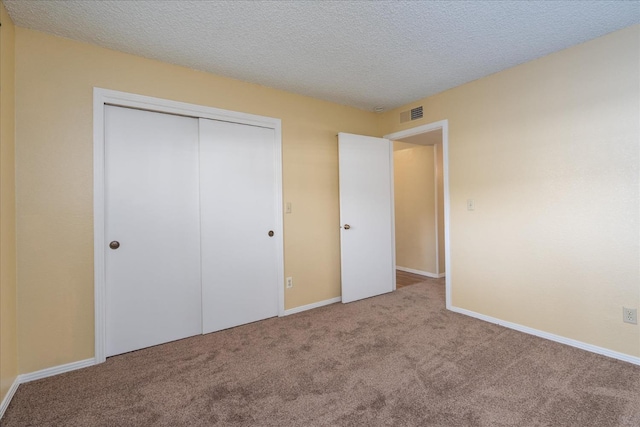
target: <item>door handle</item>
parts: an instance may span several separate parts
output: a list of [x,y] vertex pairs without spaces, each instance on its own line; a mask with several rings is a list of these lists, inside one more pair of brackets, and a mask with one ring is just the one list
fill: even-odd
[[120,247],[120,243],[117,241],[113,241],[109,243],[109,247],[113,250],[115,250],[119,248]]
[[349,230],[351,228],[349,224],[345,224],[343,228],[346,230]]
[[269,238],[270,237],[273,237],[274,235],[274,231],[270,230],[268,233]]

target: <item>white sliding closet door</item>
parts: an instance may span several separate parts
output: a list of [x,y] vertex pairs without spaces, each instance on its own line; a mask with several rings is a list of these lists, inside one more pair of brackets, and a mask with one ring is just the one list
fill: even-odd
[[105,236],[108,247],[105,254],[106,274],[106,355],[110,356],[202,333],[201,312],[198,148],[198,119],[112,106],[105,106]]
[[278,248],[277,240],[282,238],[269,233],[276,230],[276,203],[278,190],[276,186],[276,145],[275,130],[266,128],[200,118],[200,165],[202,286],[203,322],[203,332],[208,333],[278,315]]

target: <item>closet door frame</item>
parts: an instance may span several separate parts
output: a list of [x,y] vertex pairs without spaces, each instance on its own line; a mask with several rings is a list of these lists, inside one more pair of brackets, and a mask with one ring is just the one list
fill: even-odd
[[197,118],[203,118],[274,129],[276,147],[274,159],[275,173],[274,193],[276,222],[274,226],[277,250],[278,306],[278,316],[284,316],[284,270],[282,188],[282,152],[281,119],[261,116],[157,98],[94,87],[93,94],[93,114],[94,184],[94,301],[95,323],[95,349],[94,364],[103,363],[106,359],[106,265],[105,261],[106,249],[105,226],[105,150],[104,106],[108,105],[132,108]]

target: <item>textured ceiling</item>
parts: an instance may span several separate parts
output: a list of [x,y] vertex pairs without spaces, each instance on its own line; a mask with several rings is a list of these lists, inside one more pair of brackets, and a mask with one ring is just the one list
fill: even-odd
[[390,109],[628,26],[640,22],[640,1],[306,1],[43,1],[3,0],[10,15],[17,25],[138,55],[369,110],[379,107]]

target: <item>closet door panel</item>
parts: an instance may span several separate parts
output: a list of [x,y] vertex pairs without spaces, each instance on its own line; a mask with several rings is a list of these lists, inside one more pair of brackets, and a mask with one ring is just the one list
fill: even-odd
[[278,315],[277,237],[270,235],[276,225],[276,146],[275,133],[273,129],[205,119],[200,119],[200,184],[203,332],[212,332]]
[[202,333],[201,312],[198,147],[198,119],[112,106],[105,106],[105,170],[106,302],[106,355],[110,356]]

